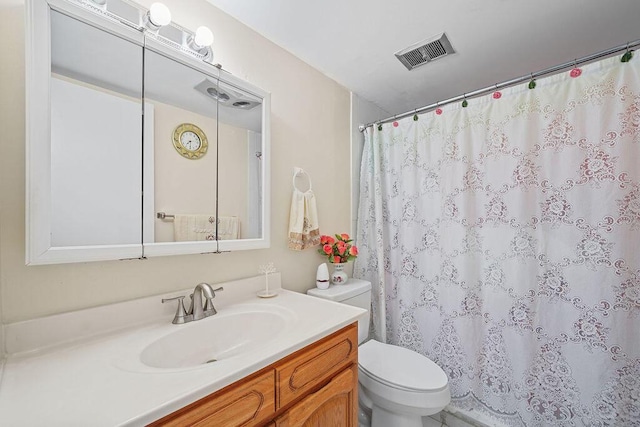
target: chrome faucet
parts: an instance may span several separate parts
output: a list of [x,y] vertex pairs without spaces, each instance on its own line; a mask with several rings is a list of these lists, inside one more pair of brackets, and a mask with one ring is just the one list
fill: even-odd
[[[217,312],[214,307],[212,300],[215,296],[215,291],[223,291],[222,287],[214,289],[207,283],[200,283],[195,287],[193,296],[192,297],[192,308],[190,313],[193,317],[192,320],[196,321],[216,314]],[[202,301],[202,295],[205,299],[204,308]]]
[[[191,299],[191,302],[189,310],[185,310],[183,301],[186,296],[179,296],[174,298],[162,299],[162,303],[174,300],[178,300],[178,305],[176,313],[172,322],[174,324],[181,324],[199,320],[216,314],[217,312],[213,305],[213,298],[215,298],[215,292],[224,291],[223,287],[220,287],[214,290],[208,283],[200,283],[194,288],[194,293],[190,295]],[[203,306],[203,295],[205,301]]]

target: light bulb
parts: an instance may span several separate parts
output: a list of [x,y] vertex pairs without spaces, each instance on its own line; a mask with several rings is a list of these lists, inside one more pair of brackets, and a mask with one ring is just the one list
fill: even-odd
[[161,27],[167,25],[171,22],[171,15],[170,11],[167,6],[161,3],[157,2],[150,6],[149,14],[149,18],[152,24],[158,27]]
[[213,34],[209,28],[205,26],[201,26],[196,29],[194,40],[195,44],[200,47],[206,47],[210,46],[213,42],[214,38]]

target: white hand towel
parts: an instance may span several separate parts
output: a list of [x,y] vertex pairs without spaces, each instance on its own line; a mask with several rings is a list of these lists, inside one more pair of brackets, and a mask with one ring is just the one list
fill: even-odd
[[174,239],[176,242],[181,241],[196,241],[215,240],[215,216],[202,214],[176,214],[174,218]]
[[[174,218],[174,239],[176,242],[181,241],[198,241],[215,240],[216,222],[214,215],[200,214],[176,214]],[[218,224],[218,236],[220,240],[238,239],[239,223],[238,217],[230,216],[228,217],[220,217]]]
[[218,236],[219,240],[233,240],[239,238],[239,222],[238,217],[232,216],[227,217],[220,217],[218,225]]
[[310,177],[308,177],[309,181],[309,189],[302,193],[295,185],[295,179],[298,174],[307,174],[302,169],[296,168],[294,174],[294,179],[293,192],[290,213],[290,219],[288,239],[288,245],[291,250],[302,250],[313,246],[317,246],[320,242],[320,237],[318,219],[315,196],[312,190]]

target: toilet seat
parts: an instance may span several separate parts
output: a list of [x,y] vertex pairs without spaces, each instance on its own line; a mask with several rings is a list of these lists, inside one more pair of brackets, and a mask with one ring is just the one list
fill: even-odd
[[361,373],[389,387],[400,390],[416,392],[438,392],[448,387],[448,380],[446,375],[440,367],[428,358],[411,350],[393,345],[381,343],[373,339],[359,346],[358,352],[359,368]]

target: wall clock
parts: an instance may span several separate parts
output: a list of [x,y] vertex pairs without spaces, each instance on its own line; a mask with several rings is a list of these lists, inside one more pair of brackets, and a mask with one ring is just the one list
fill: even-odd
[[176,127],[173,133],[173,145],[180,155],[188,159],[198,159],[206,154],[208,147],[208,143],[206,135],[200,128],[193,124],[187,123],[183,123]]

